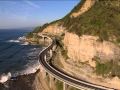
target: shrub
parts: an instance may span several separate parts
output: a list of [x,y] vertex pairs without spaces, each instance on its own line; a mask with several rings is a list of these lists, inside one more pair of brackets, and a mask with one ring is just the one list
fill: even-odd
[[99,75],[102,75],[104,77],[113,77],[118,76],[120,79],[120,64],[119,66],[118,61],[114,61],[113,60],[103,63],[101,63],[97,61],[96,62],[96,68],[95,72]]
[[[82,3],[80,3],[67,15],[62,19],[62,22],[61,20],[63,26],[67,28],[65,29],[68,30],[70,32],[75,33],[80,36],[84,34],[91,35],[99,36],[99,37],[101,41],[105,40],[109,41],[109,39],[111,36],[115,36],[117,40],[119,37],[120,39],[120,13],[119,15],[120,11],[120,4],[118,7],[118,3],[120,3],[120,1],[116,0],[98,0],[92,8],[86,12],[79,16],[74,18],[74,17],[70,18],[71,13],[76,12],[79,10],[85,1],[86,0],[82,0]],[[117,42],[120,40],[115,41]]]

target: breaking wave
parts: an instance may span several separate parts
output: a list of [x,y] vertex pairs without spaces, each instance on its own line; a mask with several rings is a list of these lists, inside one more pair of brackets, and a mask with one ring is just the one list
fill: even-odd
[[[15,40],[8,40],[6,45],[4,44],[2,44],[0,45],[1,51],[3,47],[4,49],[4,51],[0,52],[0,83],[3,83],[10,79],[14,78],[21,75],[27,75],[33,73],[35,73],[40,67],[39,61],[38,60],[38,56],[40,52],[43,48],[37,45],[29,45],[29,43],[25,41],[25,38],[23,37],[21,37]],[[15,43],[13,44],[11,46],[11,43]]]
[[12,42],[17,43],[21,42],[18,40],[9,40],[6,42]]

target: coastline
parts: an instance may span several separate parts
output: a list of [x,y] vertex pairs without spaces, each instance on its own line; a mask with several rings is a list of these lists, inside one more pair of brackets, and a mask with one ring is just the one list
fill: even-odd
[[0,84],[0,90],[24,90],[22,89],[27,90],[47,90],[43,88],[41,83],[38,84],[40,85],[36,85],[39,81],[35,78],[40,78],[41,80],[42,77],[40,73],[40,69],[39,69],[34,73],[32,73],[28,75],[17,76],[16,78],[9,80],[4,84]]
[[[19,37],[18,40],[9,40],[8,42],[18,43],[23,46],[28,48],[29,46],[30,48],[31,49],[27,51],[32,51],[28,53],[27,52],[28,56],[26,56],[26,58],[25,58],[25,54],[24,56],[21,56],[24,58],[29,60],[24,60],[28,63],[27,64],[23,64],[22,68],[21,66],[19,70],[17,70],[13,71],[15,70],[9,71],[6,73],[0,73],[0,83],[3,84],[10,80],[13,80],[20,76],[22,76],[36,73],[40,68],[40,65],[38,60],[38,56],[40,52],[44,47],[38,47],[40,48],[36,47],[35,49],[34,45],[35,46],[34,44],[32,49],[32,45],[29,44],[29,42],[27,42],[25,36],[21,36],[23,37]],[[17,53],[18,55],[20,54],[18,53]],[[25,51],[24,49],[23,51]]]

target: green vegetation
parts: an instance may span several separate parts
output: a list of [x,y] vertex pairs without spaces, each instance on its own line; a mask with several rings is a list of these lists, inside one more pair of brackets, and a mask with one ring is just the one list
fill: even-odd
[[41,32],[50,24],[47,23],[42,26],[35,27],[35,29],[31,32],[30,32],[25,36],[28,38],[32,38],[35,32],[36,33]]
[[81,90],[73,87],[71,88],[69,89],[71,90]]
[[58,45],[60,47],[61,53],[65,60],[69,58],[67,54],[67,49],[64,48],[64,45],[62,41],[62,36],[64,36],[64,33],[61,37],[57,37],[56,35],[56,45]]
[[61,49],[61,53],[65,60],[69,59],[68,55],[67,54],[67,49],[65,50],[66,49]]
[[66,19],[74,12],[78,12],[79,10],[82,6],[86,0],[81,0],[73,9],[73,11],[72,9],[70,13],[69,13],[64,17],[59,21],[61,21]]
[[65,47],[64,46],[61,40],[62,40],[62,38],[57,36],[55,37],[56,43],[56,45],[60,47],[61,48]]
[[85,0],[80,1],[83,3],[80,3],[66,16],[62,19],[62,23],[64,27],[66,27],[69,32],[71,32],[75,33],[80,36],[84,34],[91,35],[99,36],[99,37],[101,41],[106,40],[113,41],[115,37],[116,38],[115,42],[120,42],[120,5],[118,5],[120,2],[120,0],[100,0],[96,1],[95,5],[88,11],[81,15],[75,18],[73,16],[71,19],[70,14],[73,12],[75,12],[79,10],[82,5],[85,1]]
[[[120,43],[120,0],[96,0],[96,1],[95,5],[91,7],[88,11],[83,14],[79,16],[74,18],[73,16],[71,19],[70,15],[74,12],[77,12],[81,7],[85,1],[86,0],[81,0],[81,2],[76,6],[75,7],[70,13],[63,18],[59,20],[54,21],[50,23],[48,23],[40,27],[36,27],[34,31],[29,33],[28,36],[29,37],[33,37],[33,33],[43,32],[43,29],[52,24],[54,24],[56,23],[64,26],[68,32],[76,33],[76,34],[80,36],[84,34],[89,35],[99,36],[99,37],[101,41],[105,40],[110,41],[117,43]],[[102,74],[100,75],[107,76],[105,75],[111,72],[110,76],[111,75],[112,76],[116,75],[120,77],[119,74],[120,73],[118,69],[120,69],[120,66],[116,63],[111,62],[101,63],[97,61],[96,72],[98,74]],[[67,50],[66,50],[62,47],[64,46],[62,42],[61,43],[61,39],[57,39],[57,45],[61,47],[61,49],[62,55],[66,58],[68,58],[67,54]]]
[[119,63],[120,63],[119,61],[114,61],[112,60],[104,63],[100,63],[100,61],[96,60],[96,71],[95,69],[96,74],[101,75],[104,77],[113,77],[118,76],[120,79],[120,67]]
[[96,73],[99,75],[105,76],[109,74],[111,72],[112,68],[112,62],[102,63],[97,62],[96,65]]
[[28,38],[32,38],[33,37],[33,33],[32,32],[28,32],[30,33],[27,33],[26,37]]
[[63,63],[62,65],[61,60],[60,49],[61,51],[60,47],[57,47],[55,51],[54,50],[54,54],[52,58],[52,63],[54,66],[60,68],[58,69],[64,68]]
[[63,18],[52,22],[51,23],[47,23],[40,27],[35,28],[35,30],[27,35],[29,37],[33,36],[32,32],[33,33],[43,32],[41,31],[45,30],[43,29],[52,24],[58,23],[56,24],[62,25],[67,28],[65,29],[70,32],[75,33],[80,36],[84,34],[89,35],[99,36],[100,40],[101,41],[105,40],[112,41],[116,43],[120,43],[120,4],[120,0],[97,0],[94,6],[89,10],[83,14],[75,18],[73,16],[71,19],[70,15],[74,12],[76,12],[82,7],[83,3],[87,0],[81,0],[81,2],[76,6],[75,7],[72,11]]
[[57,90],[63,90],[63,82],[57,80],[56,85]]

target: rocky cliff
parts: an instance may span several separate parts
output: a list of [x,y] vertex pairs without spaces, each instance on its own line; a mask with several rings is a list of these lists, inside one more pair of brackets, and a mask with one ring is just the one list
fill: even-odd
[[39,69],[37,72],[32,74],[19,76],[10,80],[9,80],[3,84],[0,84],[0,90],[49,90],[49,87],[46,83],[45,79],[44,79],[42,74]]
[[[40,30],[42,32],[37,32],[40,33],[50,34],[53,36],[61,38],[61,37],[63,38],[59,40],[61,44],[63,47],[61,51],[61,55],[68,57],[62,60],[60,59],[61,64],[62,62],[62,67],[65,71],[69,71],[68,73],[76,74],[77,73],[79,75],[75,75],[79,78],[80,78],[80,74],[78,69],[82,69],[81,70],[86,72],[83,73],[87,76],[85,76],[86,79],[88,75],[89,79],[91,76],[92,78],[90,81],[93,79],[100,80],[98,81],[105,82],[104,81],[103,77],[107,79],[106,83],[107,82],[109,86],[111,85],[120,89],[118,85],[120,76],[119,68],[120,70],[120,12],[120,0],[81,0],[81,2],[67,15],[61,19],[51,23],[47,25],[44,29]],[[77,68],[72,70],[72,66],[71,62],[75,64],[73,66]],[[112,78],[113,81],[111,81],[107,78]]]
[[84,62],[88,62],[88,64],[89,64],[94,67],[95,67],[96,63],[96,62],[92,59],[96,56],[100,58],[101,60],[101,62],[105,62],[111,60],[115,60],[120,59],[120,48],[114,44],[110,42],[107,41],[99,42],[98,37],[87,35],[83,35],[80,37],[75,34],[71,33],[67,33],[69,32],[65,33],[65,36],[63,41],[64,45],[66,48],[68,52],[67,54],[68,56],[69,57],[74,60],[78,62],[79,61]]

